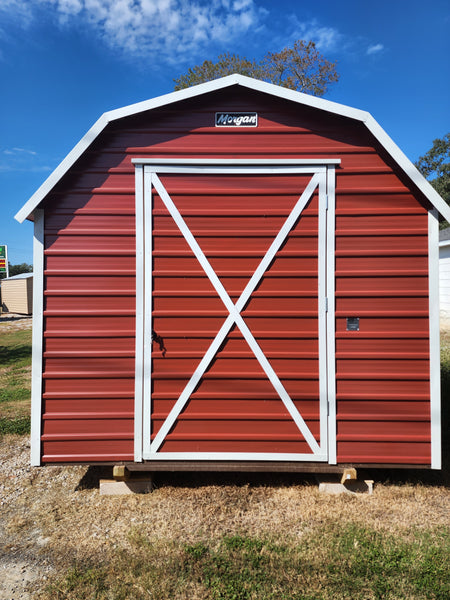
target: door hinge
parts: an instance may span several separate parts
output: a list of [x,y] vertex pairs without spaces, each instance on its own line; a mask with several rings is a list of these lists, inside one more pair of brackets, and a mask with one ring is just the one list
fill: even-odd
[[325,312],[328,312],[328,299],[329,298],[325,297]]
[[325,210],[328,210],[329,204],[329,202],[328,195],[325,195]]

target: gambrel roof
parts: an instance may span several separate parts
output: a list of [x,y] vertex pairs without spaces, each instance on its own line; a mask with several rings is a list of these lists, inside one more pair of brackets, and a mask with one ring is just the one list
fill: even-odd
[[174,103],[233,86],[238,86],[257,91],[295,103],[314,108],[333,114],[346,117],[363,123],[411,181],[425,196],[434,207],[443,215],[446,220],[450,222],[450,208],[430,184],[369,113],[327,100],[250,78],[236,74],[161,96],[104,113],[14,217],[21,223],[27,218],[32,219],[33,211],[88,148],[110,122]]

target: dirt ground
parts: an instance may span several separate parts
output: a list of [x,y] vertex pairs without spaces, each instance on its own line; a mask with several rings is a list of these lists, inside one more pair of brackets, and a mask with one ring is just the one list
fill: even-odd
[[[374,495],[336,496],[320,494],[314,478],[304,479],[302,475],[272,476],[268,475],[186,474],[159,474],[155,480],[155,489],[152,494],[129,496],[99,496],[99,478],[111,476],[110,468],[67,466],[30,467],[29,462],[29,438],[21,436],[5,436],[0,442],[0,599],[5,600],[28,600],[34,598],[53,576],[78,562],[103,560],[114,550],[128,547],[134,531],[158,540],[182,540],[186,543],[195,543],[206,537],[213,541],[224,535],[269,535],[275,533],[294,537],[303,535],[315,527],[330,521],[354,522],[380,530],[397,531],[413,527],[424,528],[448,526],[450,515],[450,490],[448,478],[437,473],[403,472],[372,472],[375,482]],[[11,325],[14,321],[4,321],[0,327]]]

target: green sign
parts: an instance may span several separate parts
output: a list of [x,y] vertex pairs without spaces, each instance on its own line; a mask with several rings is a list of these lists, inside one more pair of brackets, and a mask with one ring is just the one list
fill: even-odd
[[7,253],[7,246],[5,245],[0,245],[0,273],[6,273],[8,276]]

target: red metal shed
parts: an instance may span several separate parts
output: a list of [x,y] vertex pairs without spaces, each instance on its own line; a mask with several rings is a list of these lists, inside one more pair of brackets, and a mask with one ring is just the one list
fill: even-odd
[[440,467],[439,303],[438,298],[438,210],[450,221],[450,209],[368,113],[241,76],[234,75],[104,114],[15,217],[35,220],[32,422],[32,463],[148,462],[149,469],[176,468],[299,468],[304,464],[407,465]]

